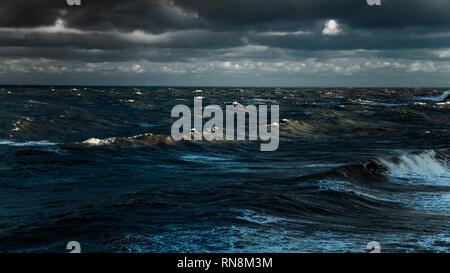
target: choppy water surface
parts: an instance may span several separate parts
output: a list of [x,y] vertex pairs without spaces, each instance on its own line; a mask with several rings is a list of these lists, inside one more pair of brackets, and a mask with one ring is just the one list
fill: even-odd
[[[153,88],[121,87],[20,87],[2,86],[0,92],[0,252],[64,252],[68,241],[80,241],[83,252],[273,252],[364,252],[368,241],[379,241],[383,252],[448,252],[450,248],[450,174],[449,157],[450,135],[450,93],[444,89],[328,89],[312,88],[294,89],[272,88]],[[170,111],[177,103],[192,106],[194,96],[204,96],[203,103],[225,105],[237,102],[244,104],[280,104],[280,146],[276,152],[259,152],[259,142],[239,141],[214,142],[200,141],[174,142],[170,137],[171,124]]]

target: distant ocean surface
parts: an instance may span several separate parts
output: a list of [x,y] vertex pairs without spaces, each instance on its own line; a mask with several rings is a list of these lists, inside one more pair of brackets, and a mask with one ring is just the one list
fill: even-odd
[[[0,252],[68,252],[65,245],[70,241],[79,241],[83,252],[365,252],[368,241],[379,241],[382,252],[450,252],[450,93],[447,89],[415,88],[233,88],[127,87],[64,87],[0,86]],[[175,119],[170,117],[172,107],[180,103],[193,107],[194,96],[204,96],[203,105],[216,104],[223,106],[237,102],[243,105],[254,104],[280,104],[280,146],[276,152],[260,152],[260,143],[253,141],[172,141],[169,131]]]

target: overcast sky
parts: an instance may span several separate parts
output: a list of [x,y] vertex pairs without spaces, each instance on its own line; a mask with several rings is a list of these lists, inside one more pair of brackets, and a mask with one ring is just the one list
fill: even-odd
[[160,85],[293,86],[450,86],[450,0],[381,0],[382,6],[368,6],[365,0],[124,0],[81,0],[81,6],[68,6],[65,0],[0,0],[0,84]]

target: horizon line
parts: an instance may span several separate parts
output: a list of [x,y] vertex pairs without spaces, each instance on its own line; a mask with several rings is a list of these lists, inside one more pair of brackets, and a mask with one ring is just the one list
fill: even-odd
[[108,84],[0,84],[0,87],[9,86],[18,86],[41,87],[170,87],[193,88],[450,88],[450,84],[449,86],[402,86],[398,85],[390,86],[380,86],[358,85],[352,86],[348,85],[338,86],[339,85],[333,86],[305,86],[301,86],[263,85],[260,86],[256,85],[181,85],[177,84],[171,85],[136,85],[118,84],[114,85]]

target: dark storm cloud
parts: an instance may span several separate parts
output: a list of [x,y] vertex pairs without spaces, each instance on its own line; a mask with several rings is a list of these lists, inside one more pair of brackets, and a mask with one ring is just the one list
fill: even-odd
[[217,0],[213,1],[203,0],[174,0],[177,4],[186,9],[196,12],[201,18],[205,18],[208,22],[221,23],[222,26],[231,25],[238,26],[271,23],[279,21],[293,21],[301,23],[309,23],[330,18],[338,19],[353,27],[387,28],[413,26],[450,26],[449,14],[450,10],[450,2],[445,0],[433,0],[429,1],[419,0],[382,0],[382,5],[375,8],[367,5],[365,0],[341,0],[337,1],[321,0],[280,0],[276,1],[268,0]]
[[367,5],[365,0],[341,0],[337,1],[323,0],[234,0],[176,0],[172,1],[160,0],[82,0],[82,7],[69,7],[64,0],[43,0],[39,1],[19,0],[2,0],[0,4],[0,27],[28,27],[50,25],[59,17],[64,17],[69,27],[81,29],[98,30],[116,29],[129,30],[140,29],[152,32],[159,32],[170,29],[211,28],[227,29],[244,27],[266,29],[274,26],[282,28],[285,21],[287,27],[294,25],[288,22],[295,22],[297,26],[302,25],[307,26],[317,21],[332,18],[337,19],[354,28],[395,28],[413,26],[438,27],[450,27],[450,2],[446,0],[382,0],[382,5],[378,7],[372,7]]
[[67,6],[64,1],[53,0],[39,1],[17,0],[12,1],[4,0],[0,2],[0,27],[32,27],[48,25],[52,25],[55,21],[55,20]]
[[275,47],[312,50],[347,50],[356,49],[381,50],[400,49],[435,48],[450,47],[450,35],[442,37],[426,37],[418,35],[406,35],[401,31],[380,31],[375,35],[361,35],[358,33],[346,33],[333,37],[327,37],[318,33],[311,35],[288,35],[276,38],[257,35],[249,37],[249,41],[255,43]]
[[0,28],[0,35],[2,38],[2,42],[1,46],[15,47],[65,47],[91,49],[99,49],[110,50],[136,48],[202,48],[206,49],[211,48],[232,47],[244,44],[240,39],[241,34],[228,32],[227,33],[202,31],[196,30],[154,35],[141,32],[123,33],[95,32],[63,33],[65,32],[44,33],[40,32],[22,33],[15,31],[2,31]]
[[170,29],[186,29],[199,25],[202,21],[191,14],[174,5],[170,1],[160,0],[133,0],[129,1],[109,0],[82,0],[82,6],[68,6],[65,0],[42,0],[38,1],[20,0],[5,0],[0,3],[0,27],[35,27],[52,25],[59,18],[64,18],[68,27],[71,27],[84,30],[109,30],[113,29],[128,30],[142,29],[151,32],[159,32]]
[[[198,58],[214,58],[214,53],[224,53],[223,50],[214,51],[214,50],[205,52],[203,49],[166,49],[162,48],[146,50],[137,50],[134,48],[115,50],[101,50],[93,49],[89,50],[79,49],[71,49],[69,55],[66,48],[56,47],[28,48],[18,47],[4,47],[0,49],[0,57],[7,58],[21,59],[24,58],[36,58],[36,56],[43,58],[64,61],[98,62],[116,62],[135,61],[146,60],[156,62],[188,62],[193,59]],[[266,54],[262,58],[267,59]]]

